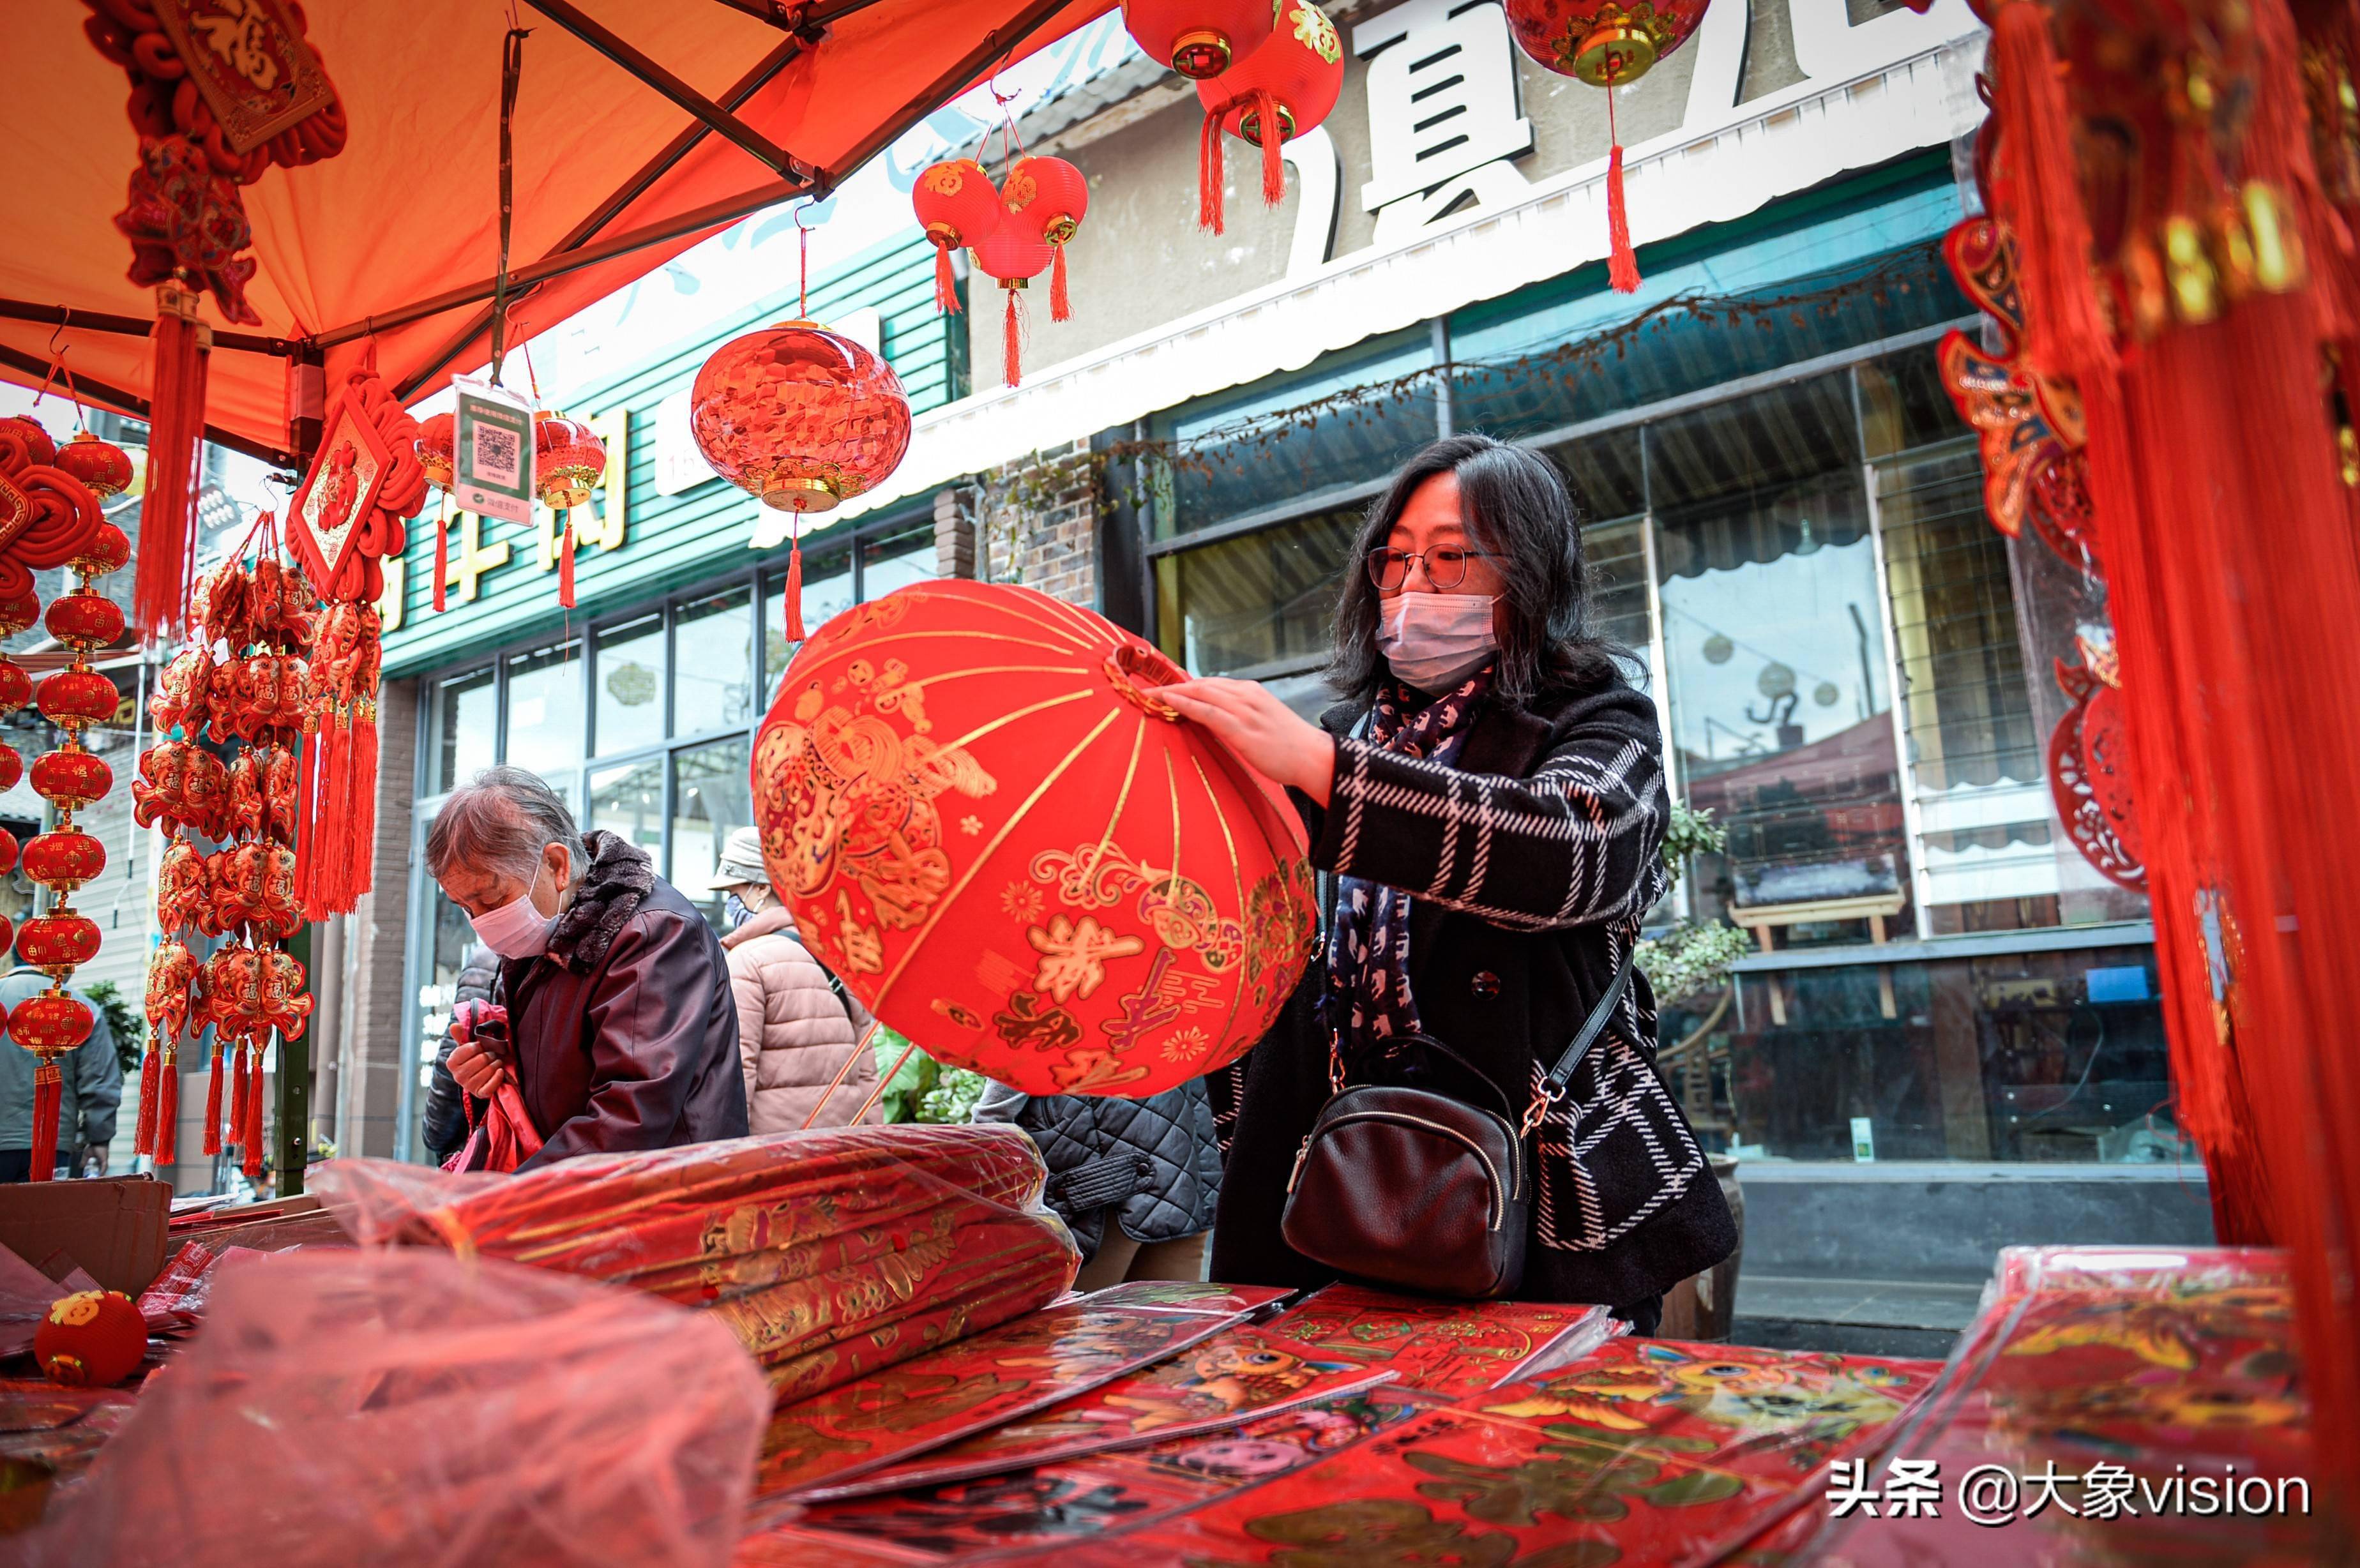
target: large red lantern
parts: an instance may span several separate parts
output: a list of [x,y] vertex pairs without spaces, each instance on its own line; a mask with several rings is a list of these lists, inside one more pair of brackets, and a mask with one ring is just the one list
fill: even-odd
[[1610,281],[1619,292],[1635,292],[1641,281],[1629,234],[1623,177],[1623,151],[1614,120],[1614,90],[1634,82],[1688,38],[1700,24],[1709,0],[1638,0],[1628,6],[1614,0],[1503,0],[1512,30],[1524,52],[1546,68],[1607,90],[1612,144],[1607,183],[1610,237]]
[[1000,218],[1000,193],[986,169],[974,159],[963,158],[935,163],[922,172],[912,189],[912,207],[927,238],[936,248],[935,299],[938,313],[957,313],[958,308],[951,256],[958,248],[978,245],[998,226]]
[[1276,0],[1277,24],[1271,36],[1242,60],[1215,81],[1198,81],[1196,89],[1206,114],[1200,142],[1199,225],[1219,234],[1224,229],[1224,135],[1236,135],[1262,150],[1263,200],[1273,207],[1284,200],[1283,144],[1320,125],[1338,101],[1344,71],[1342,44],[1331,21],[1311,0]]
[[1271,34],[1274,15],[1283,6],[1260,0],[1126,0],[1122,7],[1124,26],[1145,54],[1191,81],[1216,78],[1251,53]]
[[883,1019],[939,1057],[1033,1094],[1153,1094],[1232,1061],[1263,1035],[1304,971],[1316,935],[1312,882],[1298,820],[1284,800],[1154,693],[1185,675],[1160,652],[1092,613],[1020,587],[949,580],[914,584],[836,616],[799,651],[755,745],[754,807],[772,884],[792,903],[802,936]]
[[786,637],[802,641],[800,517],[826,510],[871,489],[892,473],[907,452],[912,426],[909,400],[891,365],[861,343],[799,319],[765,327],[724,343],[702,366],[692,387],[691,429],[701,452],[717,473],[770,506],[796,514],[785,596]]

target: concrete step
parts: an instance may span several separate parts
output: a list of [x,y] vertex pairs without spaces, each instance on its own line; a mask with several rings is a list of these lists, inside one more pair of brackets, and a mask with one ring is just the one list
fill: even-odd
[[1741,1272],[1732,1340],[1769,1348],[1826,1351],[1842,1354],[1943,1357],[1973,1315],[1984,1288],[1981,1282],[1757,1274]]

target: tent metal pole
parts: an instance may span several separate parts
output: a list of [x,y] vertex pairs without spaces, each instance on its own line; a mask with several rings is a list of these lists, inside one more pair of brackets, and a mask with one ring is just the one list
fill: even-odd
[[[74,384],[87,400],[144,420],[151,418],[151,403],[144,397],[78,373]],[[203,441],[241,452],[284,471],[299,467],[295,455],[209,423],[203,427]],[[0,363],[31,375],[45,375],[50,368],[47,361],[0,343]]]
[[[69,306],[44,305],[11,299],[0,299],[0,319],[18,320],[60,326],[77,331],[90,331],[145,338],[152,334],[152,320],[108,312],[84,310]],[[213,340],[214,349],[227,349],[286,358],[293,356],[296,345],[289,340],[215,328]]]

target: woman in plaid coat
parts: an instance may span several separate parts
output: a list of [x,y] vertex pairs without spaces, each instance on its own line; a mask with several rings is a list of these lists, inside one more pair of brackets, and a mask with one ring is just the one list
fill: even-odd
[[[1207,678],[1160,691],[1289,792],[1302,815],[1335,911],[1326,953],[1245,1064],[1214,1236],[1211,1277],[1227,1282],[1319,1285],[1334,1274],[1285,1245],[1280,1227],[1291,1166],[1329,1091],[1330,1047],[1358,1082],[1388,1035],[1426,1033],[1468,1058],[1521,1106],[1606,992],[1666,880],[1660,852],[1669,810],[1655,711],[1587,625],[1587,581],[1576,510],[1554,466],[1528,450],[1469,434],[1435,442],[1412,460],[1371,508],[1338,597],[1329,681],[1344,700],[1312,726],[1256,682]],[[1609,1028],[1538,1124],[1538,1172],[1521,1297],[1606,1303],[1649,1333],[1665,1289],[1723,1258],[1737,1244],[1733,1220],[1686,1119],[1652,1069],[1656,1012],[1644,977],[1634,973]]]

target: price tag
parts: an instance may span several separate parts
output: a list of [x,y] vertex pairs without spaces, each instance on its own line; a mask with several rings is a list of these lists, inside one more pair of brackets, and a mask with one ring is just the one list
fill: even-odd
[[520,524],[530,524],[534,494],[534,437],[531,408],[522,397],[485,380],[463,377],[453,383],[456,393],[453,503],[458,510]]

